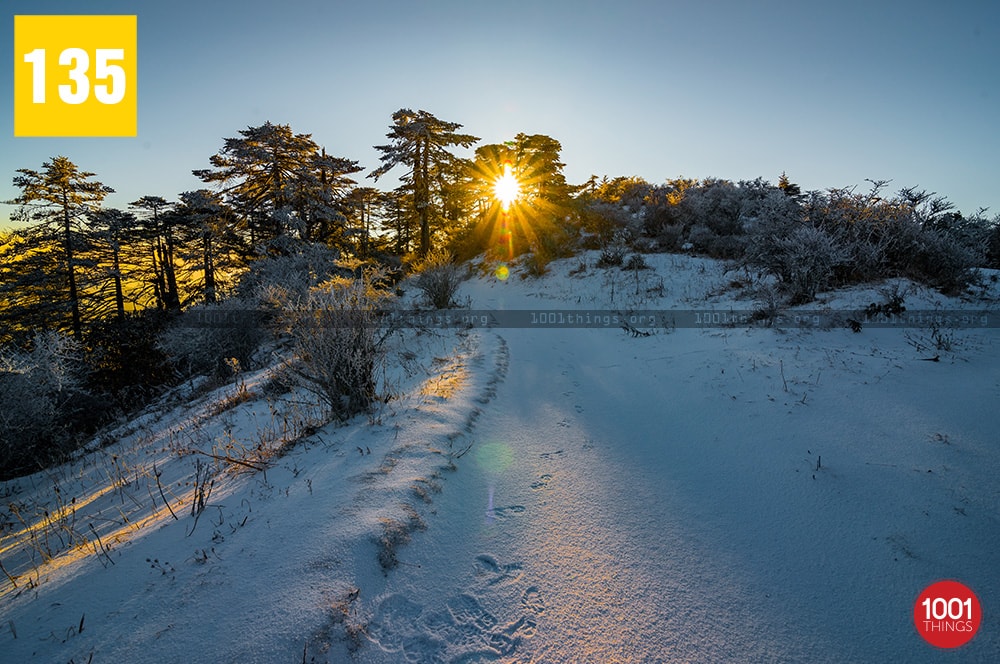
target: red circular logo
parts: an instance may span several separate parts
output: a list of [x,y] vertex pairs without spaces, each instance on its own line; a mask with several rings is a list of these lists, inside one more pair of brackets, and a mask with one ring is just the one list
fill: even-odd
[[957,581],[947,580],[934,583],[924,589],[917,599],[914,608],[914,622],[918,633],[931,645],[941,648],[956,648],[965,644],[974,637],[980,626],[982,614],[979,600],[970,588]]

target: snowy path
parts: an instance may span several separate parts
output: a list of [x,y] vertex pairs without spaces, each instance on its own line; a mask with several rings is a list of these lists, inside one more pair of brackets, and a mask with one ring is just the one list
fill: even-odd
[[[998,597],[997,486],[987,475],[961,477],[957,485],[939,480],[953,451],[927,444],[934,427],[944,427],[970,444],[992,441],[989,424],[976,417],[995,402],[996,390],[978,395],[947,388],[915,401],[912,383],[925,364],[903,370],[896,358],[874,356],[863,346],[830,353],[764,332],[683,330],[654,339],[633,339],[612,330],[502,330],[511,357],[508,376],[477,426],[473,451],[448,482],[428,530],[401,557],[406,567],[371,604],[368,633],[375,644],[356,653],[361,661],[538,661],[542,662],[823,661],[986,661],[998,646],[996,622],[962,652],[937,653],[917,637],[911,620],[912,602],[924,585],[941,577],[965,578],[987,596]],[[915,485],[911,495],[927,497],[914,505],[879,487],[880,475]],[[914,449],[903,453],[879,439],[879,430],[912,429]],[[962,555],[949,558],[947,535],[962,538]],[[963,451],[995,460],[997,452],[974,447]],[[976,367],[961,367],[966,380],[975,380]],[[854,339],[829,331],[839,343]]]

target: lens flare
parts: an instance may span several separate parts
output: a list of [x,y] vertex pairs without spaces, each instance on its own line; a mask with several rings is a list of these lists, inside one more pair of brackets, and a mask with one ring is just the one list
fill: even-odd
[[507,445],[503,443],[494,442],[478,445],[474,453],[476,462],[483,470],[492,475],[497,476],[501,475],[510,467],[514,460],[514,454],[512,449]]
[[505,212],[509,210],[511,204],[516,201],[520,193],[520,184],[512,172],[510,163],[505,161],[504,166],[503,174],[497,177],[494,186],[494,194],[496,198],[501,204],[502,210]]

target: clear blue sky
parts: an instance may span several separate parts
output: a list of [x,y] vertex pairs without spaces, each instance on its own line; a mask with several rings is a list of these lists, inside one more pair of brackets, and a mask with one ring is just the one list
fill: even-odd
[[[402,107],[427,110],[492,143],[510,139],[518,132],[547,134],[561,142],[568,181],[579,184],[591,175],[638,175],[654,183],[676,176],[776,180],[783,170],[806,190],[866,184],[864,179],[892,179],[892,191],[914,184],[947,196],[968,214],[985,205],[1000,213],[1000,3],[995,0],[910,1],[704,0],[530,2],[250,0],[91,1],[17,0],[3,2],[0,126],[0,201],[17,194],[10,182],[17,168],[36,168],[61,153],[118,191],[107,204],[122,207],[145,193],[173,199],[181,192],[203,186],[190,171],[208,166],[208,158],[241,129],[270,120],[311,135],[333,155],[355,159],[370,170],[379,164],[373,145],[384,142],[393,112]],[[13,139],[11,49],[14,14],[138,14],[139,133],[137,139]],[[13,208],[0,205],[0,225]]]

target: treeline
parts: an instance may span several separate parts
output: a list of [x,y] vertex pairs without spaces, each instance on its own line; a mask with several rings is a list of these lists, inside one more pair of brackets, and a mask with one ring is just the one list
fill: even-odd
[[960,294],[980,279],[979,267],[1000,268],[1000,217],[986,218],[984,209],[967,218],[943,197],[911,186],[886,196],[887,181],[871,181],[866,191],[855,188],[804,192],[782,173],[777,186],[758,178],[748,181],[674,179],[657,186],[635,177],[590,179],[577,198],[584,202],[584,222],[600,240],[605,263],[616,264],[628,247],[641,251],[686,251],[721,258],[775,279],[780,295],[788,305],[809,302],[823,289],[903,276],[950,294]]
[[[103,206],[112,189],[62,155],[36,169],[19,169],[14,179],[17,228],[0,239],[0,477],[36,469],[64,454],[110,419],[133,411],[181,380],[196,375],[224,376],[253,367],[270,333],[249,312],[279,313],[285,307],[354,300],[344,286],[362,276],[386,298],[393,279],[425,265],[428,275],[417,283],[436,307],[449,305],[458,276],[447,264],[483,254],[494,261],[521,261],[525,274],[542,275],[548,262],[583,248],[602,249],[602,265],[622,264],[627,252],[684,251],[725,258],[774,278],[787,302],[804,302],[826,287],[900,275],[955,293],[975,282],[977,266],[1000,267],[1000,223],[978,214],[965,218],[944,199],[913,188],[885,197],[885,183],[874,182],[869,192],[839,189],[804,193],[783,175],[779,182],[675,179],[656,185],[634,177],[596,178],[575,187],[564,180],[560,142],[545,135],[518,134],[506,143],[477,146],[471,158],[458,157],[458,149],[474,147],[480,139],[427,112],[402,109],[393,115],[377,167],[367,174],[373,185],[400,166],[399,187],[386,191],[359,184],[364,168],[355,160],[330,155],[307,134],[296,133],[287,125],[267,123],[240,131],[208,159],[209,167],[192,171],[207,186],[169,199],[152,192],[120,210]],[[345,419],[371,399],[369,375],[352,388],[314,365],[310,379],[338,416]],[[503,211],[493,189],[506,168],[519,182],[518,202]],[[246,322],[221,328],[186,324],[199,310]],[[316,339],[298,338],[294,349],[317,354]],[[329,340],[320,344],[358,347],[372,344]],[[339,412],[340,392],[352,406]],[[377,285],[366,266],[377,268]]]
[[[400,110],[393,115],[378,167],[367,175],[375,184],[399,165],[399,186],[386,192],[358,183],[364,169],[353,159],[330,155],[309,136],[272,122],[240,131],[208,159],[209,167],[192,171],[207,186],[169,199],[151,192],[120,210],[103,206],[113,189],[63,155],[51,158],[38,169],[20,168],[14,178],[17,228],[0,236],[0,405],[0,475],[36,468],[73,447],[81,434],[91,433],[110,418],[132,411],[180,380],[196,374],[222,374],[251,367],[266,331],[254,324],[217,328],[189,326],[183,320],[194,309],[218,309],[238,317],[248,311],[274,309],[278,300],[308,299],[310,292],[333,279],[356,273],[365,262],[396,278],[428,258],[439,263],[444,250],[467,258],[502,240],[511,257],[528,246],[571,206],[574,189],[564,182],[559,142],[547,136],[519,134],[505,144],[479,146],[471,159],[458,156],[458,148],[472,148],[480,139],[425,111]],[[499,232],[492,184],[506,162],[521,175],[520,209]]]

